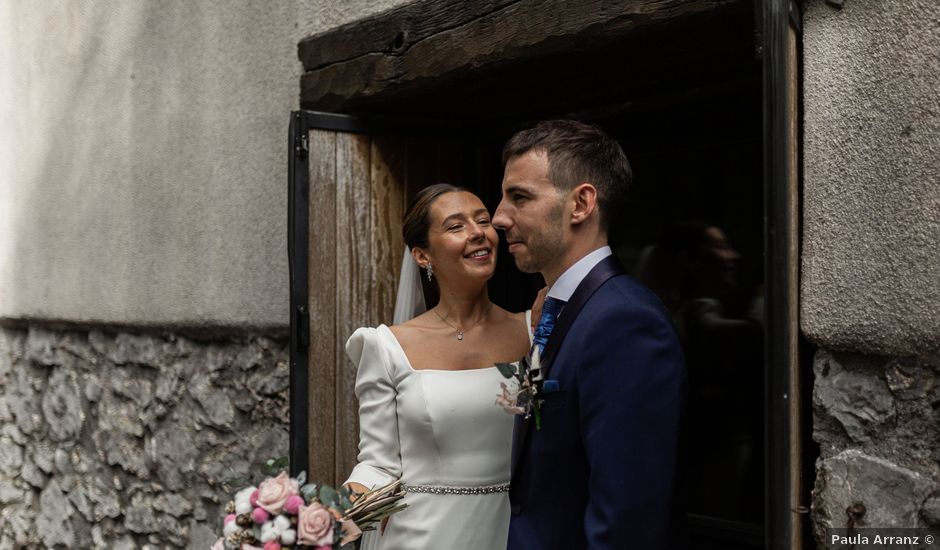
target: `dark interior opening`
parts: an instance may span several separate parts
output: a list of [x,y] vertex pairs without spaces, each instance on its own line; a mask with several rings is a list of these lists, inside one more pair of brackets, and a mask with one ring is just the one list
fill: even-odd
[[[492,212],[500,200],[501,146],[513,132],[541,119],[566,117],[597,123],[621,143],[634,169],[634,188],[612,231],[611,244],[629,272],[654,289],[670,309],[685,346],[691,376],[684,474],[693,548],[762,548],[766,475],[764,457],[764,367],[762,329],[764,226],[761,63],[755,56],[754,3],[747,0],[713,12],[601,43],[574,42],[563,52],[539,58],[514,59],[451,79],[350,103],[342,110],[354,114],[406,117],[440,121],[446,129],[435,134],[451,144],[442,150],[436,178],[474,189]],[[519,274],[502,243],[497,272],[490,285],[491,299],[514,312],[528,308],[542,284],[540,276]]]

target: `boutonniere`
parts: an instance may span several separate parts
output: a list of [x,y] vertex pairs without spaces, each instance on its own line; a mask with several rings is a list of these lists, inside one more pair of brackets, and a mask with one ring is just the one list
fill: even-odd
[[500,384],[502,393],[497,396],[496,404],[502,407],[508,414],[523,415],[527,419],[534,417],[537,431],[541,429],[541,420],[540,409],[542,401],[539,397],[539,392],[543,378],[540,361],[538,346],[535,346],[531,354],[514,363],[496,363],[496,367],[505,378],[516,381],[516,388],[512,388],[504,382]]

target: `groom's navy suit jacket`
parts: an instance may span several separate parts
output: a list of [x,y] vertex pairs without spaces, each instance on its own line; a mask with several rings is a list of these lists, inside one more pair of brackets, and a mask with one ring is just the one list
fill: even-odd
[[514,433],[510,496],[512,509],[509,537],[509,550],[578,549],[656,550],[677,547],[678,512],[675,500],[680,427],[684,406],[686,372],[680,345],[667,312],[656,296],[624,273],[615,257],[609,256],[592,269],[565,305],[542,354],[542,365],[549,388],[557,383],[558,390],[541,392],[541,429],[536,431],[534,419],[517,418]]

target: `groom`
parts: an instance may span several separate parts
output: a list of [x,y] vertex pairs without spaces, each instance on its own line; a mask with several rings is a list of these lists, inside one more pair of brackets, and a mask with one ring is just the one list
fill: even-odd
[[681,350],[667,313],[654,295],[625,274],[607,243],[610,219],[624,214],[620,209],[632,177],[631,168],[620,146],[596,126],[556,119],[515,134],[505,145],[502,197],[492,223],[504,232],[517,266],[524,272],[541,272],[549,289],[532,347],[539,346],[543,378],[538,396],[540,425],[517,416],[512,453],[510,550],[634,549],[643,550],[677,548],[679,522],[675,499],[680,426],[684,405],[686,374]]

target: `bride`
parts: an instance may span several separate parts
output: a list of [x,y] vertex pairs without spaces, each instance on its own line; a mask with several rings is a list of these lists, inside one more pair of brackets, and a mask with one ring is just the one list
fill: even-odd
[[362,549],[505,549],[510,515],[508,492],[513,418],[494,403],[501,382],[505,381],[493,364],[523,357],[530,347],[529,313],[512,314],[489,301],[486,284],[496,268],[497,235],[484,204],[472,193],[451,185],[437,184],[420,191],[403,219],[403,235],[415,263],[441,293],[437,306],[399,325],[357,329],[346,343],[346,352],[359,367],[355,389],[359,401],[360,435],[358,462],[346,483],[356,493],[402,479],[408,508],[392,516],[382,536],[372,533],[364,539]]

